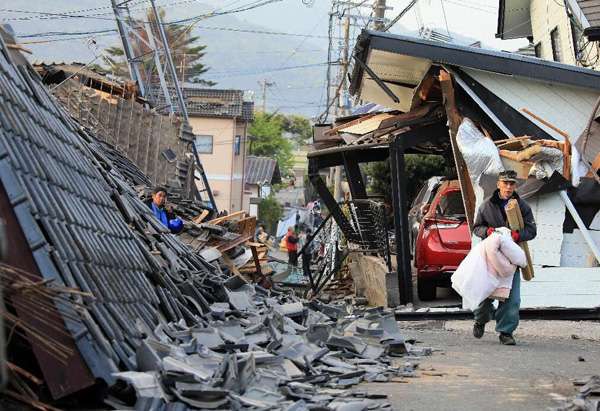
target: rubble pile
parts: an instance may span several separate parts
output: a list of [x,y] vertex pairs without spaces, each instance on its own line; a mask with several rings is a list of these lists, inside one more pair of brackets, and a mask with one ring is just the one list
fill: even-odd
[[[5,191],[0,196],[9,233],[14,233],[6,265],[27,274],[30,282],[56,288],[54,293],[40,292],[26,308],[11,300],[8,308],[18,321],[30,318],[38,335],[58,335],[62,357],[48,356],[42,342],[28,334],[10,335],[8,358],[14,368],[36,380],[36,390],[23,386],[23,380],[12,380],[7,392],[14,398],[45,409],[39,401],[67,399],[67,405],[87,400],[91,389],[100,393],[107,405],[120,409],[135,404],[136,409],[155,410],[276,408],[297,410],[324,407],[338,410],[389,408],[389,403],[371,403],[372,396],[361,391],[351,392],[346,389],[363,381],[385,381],[398,376],[413,377],[414,365],[408,363],[398,369],[392,362],[392,356],[429,354],[430,350],[414,348],[402,338],[392,315],[375,308],[352,312],[349,307],[305,302],[291,295],[248,282],[221,258],[205,258],[164,227],[140,197],[139,187],[148,185],[144,175],[102,144],[61,109],[25,60],[0,42],[0,179]],[[247,240],[247,217],[241,215],[207,223],[189,223],[188,232],[197,227],[215,231],[236,225],[239,231],[231,249]],[[108,397],[103,397],[103,388],[108,386]]]
[[[160,409],[166,403],[178,404],[181,408],[224,409],[288,409],[299,410],[323,407],[330,409],[389,409],[391,405],[382,401],[386,396],[368,394],[363,390],[347,390],[363,381],[385,382],[397,377],[415,377],[415,363],[407,362],[401,368],[393,365],[392,356],[430,353],[428,349],[416,349],[403,340],[392,315],[373,309],[348,315],[347,307],[315,303],[307,304],[295,298],[233,280],[240,287],[228,292],[230,301],[211,304],[209,314],[203,317],[202,323],[191,327],[178,323],[163,325],[153,334],[157,337],[144,340],[136,351],[137,372],[125,372],[114,374],[117,378],[132,385],[137,393],[136,409]],[[120,407],[126,405],[111,397],[110,404]]]
[[600,410],[600,376],[594,375],[582,380],[573,382],[575,386],[579,387],[579,392],[575,398],[567,400],[565,399],[561,400],[562,404],[554,410],[556,411],[585,411]]
[[[169,189],[169,206],[184,222],[184,231],[177,236],[179,240],[189,246],[194,252],[198,253],[209,263],[214,262],[220,264],[226,274],[242,274],[251,279],[270,274],[274,271],[267,263],[268,248],[262,244],[252,242],[256,226],[256,217],[249,216],[243,211],[205,221],[209,213],[202,203],[189,199],[176,190]],[[152,189],[151,180],[129,159],[109,145],[98,141],[91,140],[91,148],[107,168],[113,168],[119,172],[121,176],[134,190],[137,196],[144,204],[148,204],[151,200]],[[259,262],[261,268],[260,273],[256,266],[255,260]],[[252,250],[253,246],[258,254],[255,259]],[[88,131],[87,138],[94,138]]]

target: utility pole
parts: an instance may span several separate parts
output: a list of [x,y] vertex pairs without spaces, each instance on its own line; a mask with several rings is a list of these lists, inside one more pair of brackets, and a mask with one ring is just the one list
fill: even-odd
[[386,0],[375,0],[373,8],[374,8],[374,15],[375,19],[374,24],[374,30],[379,31],[384,31],[385,27],[385,20]]
[[[337,97],[336,117],[345,116],[349,115],[349,108],[347,103],[348,93],[348,83],[346,82],[349,65],[350,18],[348,15],[344,18],[343,28],[344,38],[344,46],[342,54],[341,67],[341,75],[339,79],[341,83],[337,89]],[[338,201],[343,199],[341,183],[342,175],[342,166],[337,166],[334,171],[334,198]]]
[[266,114],[266,106],[267,92],[267,88],[275,85],[275,82],[270,82],[265,79],[262,80],[258,82],[261,86],[262,90],[262,112]]
[[349,69],[350,28],[350,16],[346,16],[343,27],[344,31],[344,50],[342,60],[342,72],[343,74],[341,79],[342,83],[342,87],[340,87],[341,92],[343,97],[342,114],[345,116],[350,114],[349,112],[348,97],[349,89],[347,80],[347,76]]

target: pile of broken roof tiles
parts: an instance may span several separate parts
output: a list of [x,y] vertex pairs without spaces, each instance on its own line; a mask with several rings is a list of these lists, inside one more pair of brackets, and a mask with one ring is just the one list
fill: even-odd
[[571,399],[566,399],[562,398],[558,401],[563,404],[553,409],[556,411],[595,411],[600,410],[600,375],[594,375],[574,382],[575,386],[579,387],[577,395]]
[[[69,363],[81,357],[95,381],[102,380],[111,388],[126,383],[136,391],[136,409],[153,410],[220,409],[336,409],[340,410],[385,409],[391,406],[362,391],[347,390],[362,381],[385,381],[396,376],[412,376],[415,370],[411,362],[395,368],[392,356],[428,354],[428,349],[416,349],[403,339],[392,315],[375,308],[353,313],[351,307],[304,302],[292,295],[246,283],[241,277],[226,275],[217,264],[209,264],[160,224],[139,197],[129,177],[125,177],[92,137],[60,108],[28,64],[21,61],[0,40],[0,178],[18,225],[22,230],[41,279],[90,293],[96,298],[79,297],[77,310],[64,304],[56,306],[78,350]],[[49,388],[54,398],[77,393],[67,372],[61,387]],[[111,390],[104,403],[118,409],[128,408],[118,390]],[[52,374],[47,363],[34,348],[43,376]],[[134,177],[143,182],[143,175]]]

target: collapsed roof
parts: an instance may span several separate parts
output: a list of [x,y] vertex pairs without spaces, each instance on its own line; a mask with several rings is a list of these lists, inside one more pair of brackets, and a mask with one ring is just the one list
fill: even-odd
[[[600,95],[600,72],[516,54],[430,41],[421,39],[364,30],[359,37],[354,52],[356,65],[352,74],[350,91],[361,99],[406,112],[423,103],[419,95],[430,91],[432,85],[428,80],[435,71],[444,68],[452,73],[460,90],[474,102],[498,133],[495,138],[528,135],[562,141],[566,132],[571,143],[575,144],[586,127]],[[574,160],[573,165],[574,184],[578,183],[578,176],[585,175],[587,166]]]
[[[140,200],[134,184],[148,185],[149,178],[127,158],[101,141],[71,118],[44,86],[32,67],[0,38],[0,216],[4,220],[11,249],[0,266],[0,281],[6,283],[7,268],[27,277],[26,283],[17,283],[8,276],[12,294],[2,296],[18,320],[10,341],[32,357],[16,352],[10,360],[40,368],[42,379],[27,371],[25,375],[39,382],[39,391],[24,391],[37,401],[28,402],[45,409],[35,396],[47,386],[53,400],[79,393],[69,401],[77,406],[98,392],[107,405],[119,409],[131,408],[149,410],[180,409],[306,409],[315,407],[389,409],[389,404],[370,400],[364,392],[354,393],[344,390],[363,381],[386,381],[395,376],[414,376],[413,364],[394,367],[388,355],[426,355],[430,350],[412,348],[403,339],[392,315],[379,309],[366,309],[347,318],[347,308],[313,302],[309,305],[297,297],[247,283],[240,275],[230,275],[213,256],[211,263],[183,243],[156,219],[150,208]],[[22,296],[34,288],[37,292],[33,301]],[[15,394],[18,400],[27,402],[29,396]],[[126,403],[134,388],[138,397]],[[212,220],[212,230],[225,231]],[[104,398],[109,389],[117,397]],[[52,293],[39,291],[52,286]]]

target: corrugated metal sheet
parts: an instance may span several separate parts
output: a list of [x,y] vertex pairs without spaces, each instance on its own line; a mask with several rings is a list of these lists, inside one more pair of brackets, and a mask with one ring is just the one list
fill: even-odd
[[588,21],[591,26],[600,26],[600,0],[576,0],[581,10],[584,14]]
[[[521,113],[521,108],[527,108],[540,117],[550,122],[556,127],[568,133],[573,143],[585,128],[596,101],[600,92],[576,87],[521,78],[514,76],[504,76],[489,72],[465,68],[464,71],[505,102]],[[562,141],[563,137],[553,130],[534,120],[529,119],[556,139]]]
[[276,183],[281,181],[278,165],[276,160],[271,158],[254,156],[247,156],[245,164],[245,184],[267,184]]

